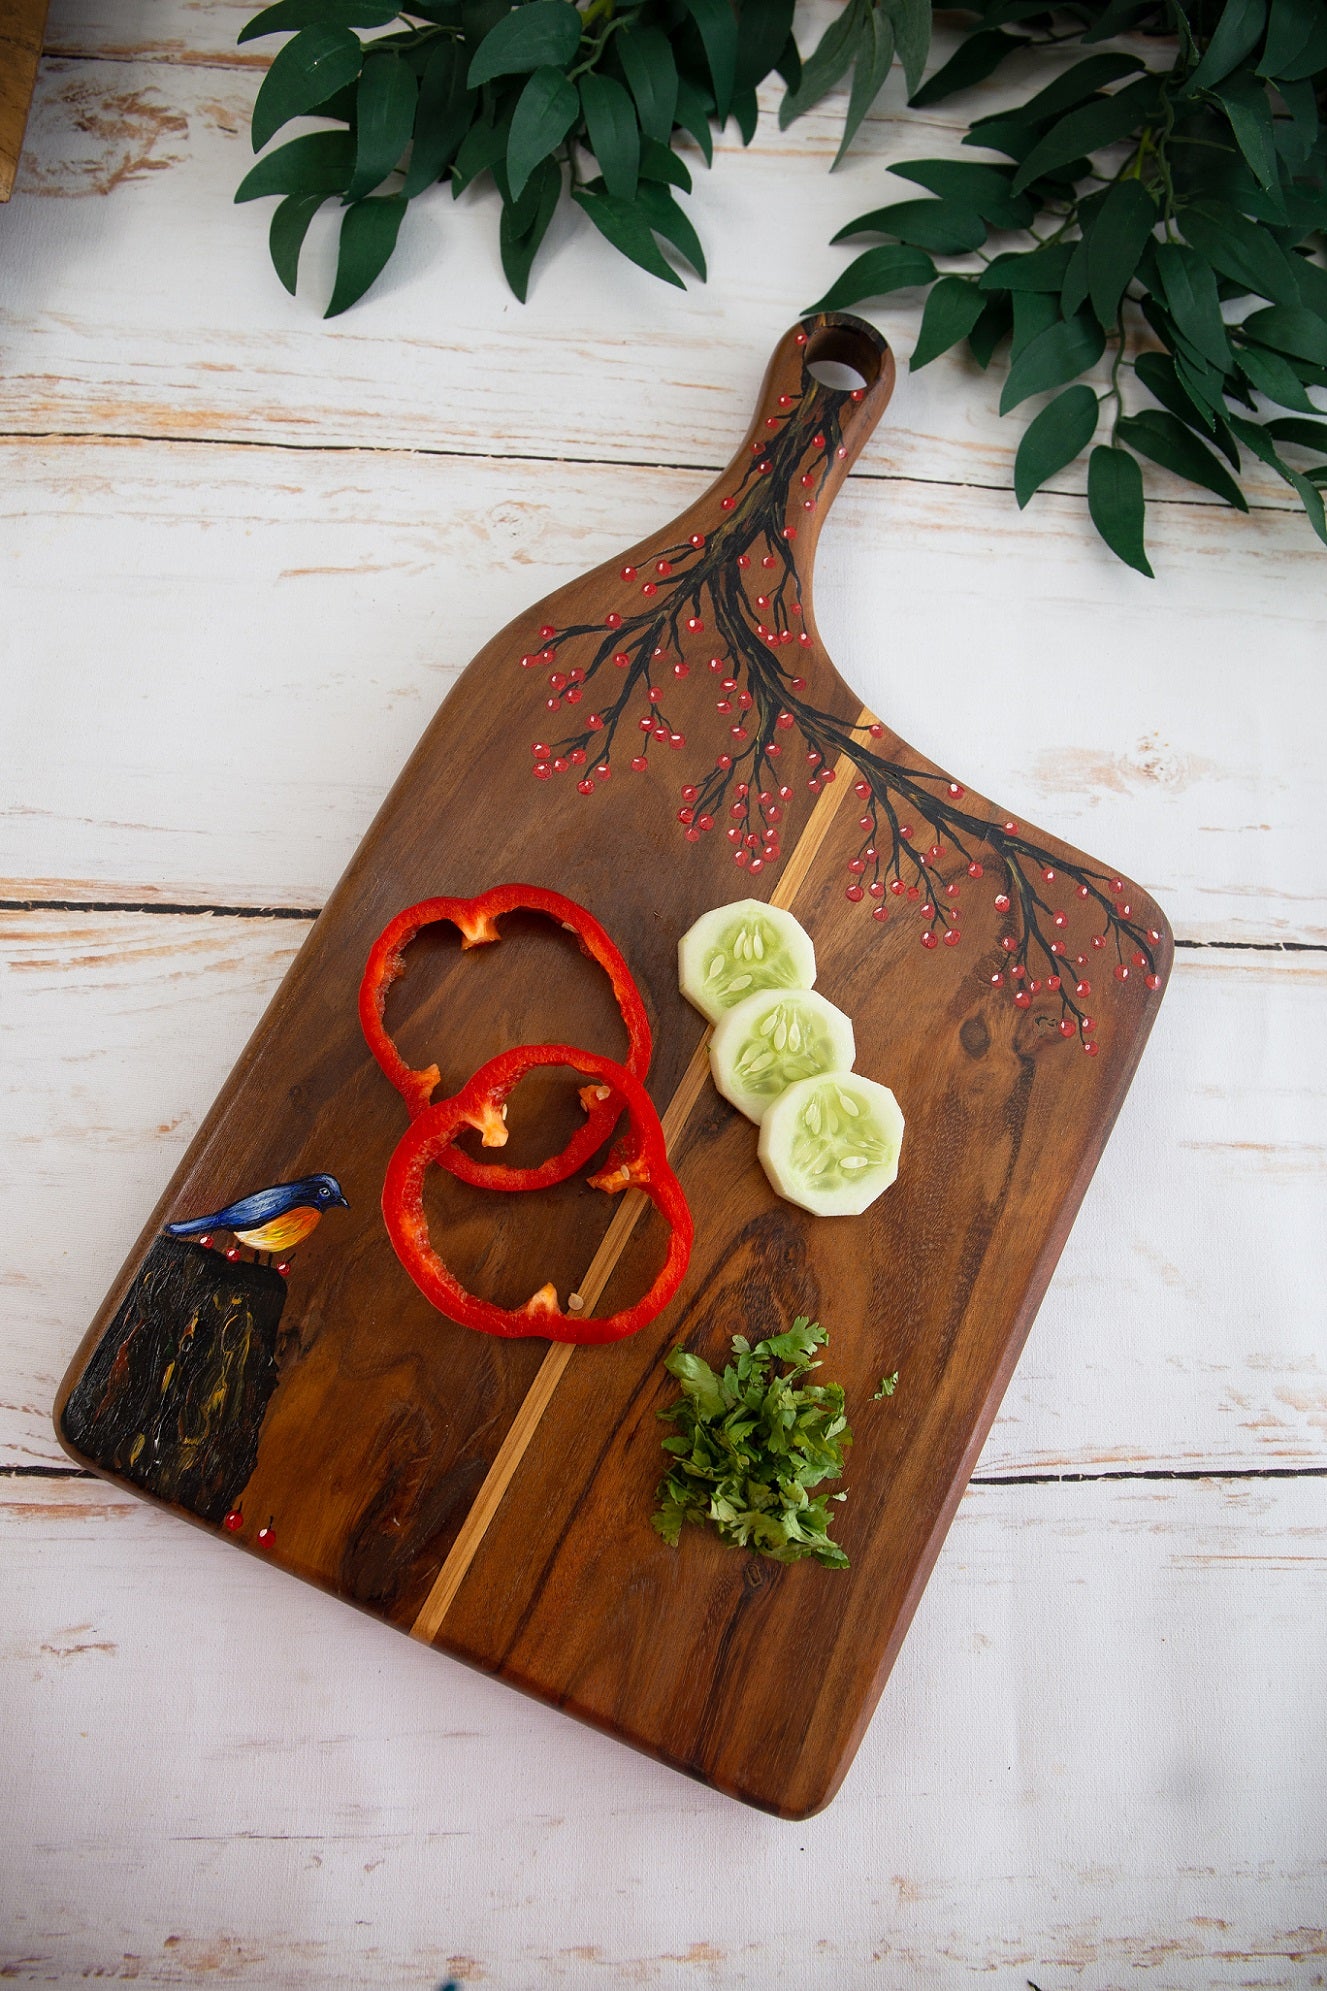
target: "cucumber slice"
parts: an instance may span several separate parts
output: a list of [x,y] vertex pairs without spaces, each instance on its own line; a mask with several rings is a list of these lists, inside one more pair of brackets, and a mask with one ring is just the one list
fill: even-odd
[[758,1125],[777,1096],[794,1083],[829,1071],[850,1071],[856,1057],[852,1020],[821,995],[810,989],[786,990],[766,989],[744,999],[724,1014],[716,1026],[709,1051],[712,1074],[719,1092]]
[[758,1151],[769,1180],[780,1196],[818,1215],[858,1215],[895,1181],[905,1120],[890,1089],[854,1073],[838,1072],[807,1078],[789,1087],[768,1109],[761,1124]]
[[811,988],[816,978],[815,950],[809,936],[789,912],[757,900],[747,899],[716,908],[702,915],[678,941],[679,979],[683,994],[714,1023],[724,1012],[761,989]]

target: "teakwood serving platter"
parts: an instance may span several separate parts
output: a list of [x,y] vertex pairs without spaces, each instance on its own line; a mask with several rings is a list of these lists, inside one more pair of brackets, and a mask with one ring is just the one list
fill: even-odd
[[[793,327],[776,348],[747,440],[714,487],[662,532],[533,606],[482,650],[445,701],[322,913],[98,1315],[58,1394],[57,1430],[74,1458],[427,1642],[536,1694],[732,1795],[793,1819],[818,1810],[836,1791],[877,1700],[1142,1050],[1173,955],[1167,921],[1136,885],[968,790],[863,710],[819,644],[809,595],[815,544],[829,504],[890,398],[893,356],[869,325],[824,313]],[[480,1336],[435,1313],[395,1259],[380,1214],[383,1175],[407,1118],[360,1036],[355,996],[373,937],[406,904],[516,881],[552,888],[584,904],[615,938],[645,995],[656,1042],[649,1082],[697,1227],[690,1269],[677,1299],[633,1339],[597,1349]],[[703,910],[745,896],[791,908],[816,942],[820,990],[854,1019],[858,1070],[893,1087],[908,1121],[898,1182],[863,1217],[816,1219],[775,1196],[756,1158],[755,1130],[709,1083],[706,1026],[677,990],[677,938]],[[732,1333],[773,1334],[803,1313],[830,1331],[824,1375],[845,1385],[854,1436],[834,1528],[852,1567],[780,1566],[689,1528],[675,1551],[650,1529],[673,1345],[722,1361]],[[416,940],[386,1016],[411,1064],[441,1066],[440,1098],[503,1047],[549,1040],[622,1056],[623,1030],[602,972],[549,922],[513,914],[497,944],[463,952],[449,927]],[[534,1195],[484,1194],[430,1171],[434,1239],[469,1287],[513,1307],[549,1280],[597,1313],[625,1306],[653,1277],[663,1227],[638,1194],[610,1200],[578,1178]],[[207,1244],[164,1235],[163,1226],[315,1174],[345,1192],[280,1271],[220,1227]],[[513,1095],[507,1161],[531,1164],[565,1143],[581,1112],[566,1075],[548,1072]],[[898,1370],[896,1396],[873,1401],[880,1378]],[[860,387],[825,384],[852,367]]]

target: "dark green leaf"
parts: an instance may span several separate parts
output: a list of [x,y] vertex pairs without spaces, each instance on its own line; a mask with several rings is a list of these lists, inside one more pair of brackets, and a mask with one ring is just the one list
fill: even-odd
[[1012,323],[1012,311],[1007,295],[997,295],[990,298],[968,338],[969,351],[976,364],[985,371],[997,347],[1010,330]]
[[[361,199],[395,169],[413,131],[419,83],[409,65],[397,53],[370,53],[365,61],[357,92],[356,153],[354,174],[345,196],[348,203]],[[385,222],[375,220],[374,227],[385,228]]]
[[1308,161],[1319,135],[1320,123],[1316,94],[1313,84],[1306,79],[1294,82],[1283,82],[1279,85],[1282,101],[1291,114],[1291,122],[1277,121],[1274,126],[1274,136],[1278,151],[1293,171],[1298,172]]
[[1082,384],[1070,387],[1050,401],[1031,422],[1020,443],[1015,462],[1015,494],[1021,509],[1047,480],[1072,462],[1087,446],[1096,430],[1099,413],[1098,397],[1092,389]]
[[1205,428],[1212,433],[1216,445],[1235,469],[1239,468],[1239,455],[1223,419],[1218,419],[1209,411],[1202,409],[1188,394],[1178,378],[1173,360],[1164,354],[1144,353],[1135,362],[1135,375],[1151,394],[1183,422],[1194,428]]
[[637,196],[638,204],[656,233],[663,236],[683,255],[703,281],[707,278],[706,262],[700,241],[689,218],[679,205],[668,187],[656,182],[641,180]]
[[296,292],[299,259],[308,228],[313,217],[326,198],[325,194],[288,195],[274,211],[269,230],[269,248],[272,262],[281,282],[293,296]]
[[471,125],[457,150],[451,176],[452,196],[457,199],[468,186],[485,171],[497,169],[505,160],[510,120],[509,116],[496,124],[478,123]]
[[648,217],[640,205],[586,189],[574,189],[572,197],[614,248],[651,274],[677,287],[684,288],[683,280],[667,261],[656,243]]
[[545,65],[563,68],[573,59],[580,41],[581,17],[571,0],[530,0],[501,16],[485,35],[471,60],[467,80],[471,89],[502,75],[530,72]]
[[1237,348],[1237,360],[1241,372],[1256,390],[1278,405],[1309,415],[1318,412],[1304,385],[1285,358],[1275,350],[1250,345]]
[[986,300],[974,282],[959,276],[944,276],[934,283],[927,297],[917,343],[910,361],[910,369],[915,372],[958,343],[972,332],[986,305]]
[[1157,79],[1149,75],[1111,95],[1095,99],[1063,116],[1030,151],[1017,170],[1012,185],[1017,193],[1045,174],[1121,140],[1137,130],[1156,109],[1160,99]]
[[974,212],[941,200],[911,200],[891,204],[853,222],[831,239],[836,243],[867,232],[880,233],[934,253],[957,254],[978,249],[986,239],[986,226]]
[[561,71],[550,66],[534,70],[523,87],[513,115],[507,150],[507,171],[512,197],[519,198],[536,166],[553,152],[577,120],[581,103],[576,88]]
[[721,125],[726,120],[735,85],[738,34],[737,21],[728,0],[686,0],[686,6],[700,33],[714,87],[717,116]]
[[258,92],[252,116],[252,146],[257,153],[288,120],[307,113],[359,74],[362,52],[359,38],[347,28],[319,23],[303,29],[277,53]]
[[758,123],[759,108],[756,90],[736,91],[731,107],[731,113],[737,125],[744,146],[748,146],[754,137]]
[[350,28],[374,28],[385,25],[397,18],[397,8],[388,0],[277,0],[275,4],[263,10],[247,23],[237,38],[240,44],[274,33],[296,31],[314,24]]
[[779,107],[779,127],[784,128],[819,102],[842,78],[852,61],[863,22],[863,8],[859,0],[849,0],[849,4],[829,25],[810,57],[803,63],[797,87],[788,91]]
[[325,316],[337,316],[359,300],[378,276],[392,254],[408,204],[403,195],[397,194],[389,197],[364,199],[345,208],[341,229],[337,269],[332,295]]
[[1215,280],[1211,268],[1196,251],[1178,243],[1164,242],[1156,246],[1155,263],[1169,311],[1179,332],[1207,362],[1223,373],[1229,368],[1232,355],[1222,316]]
[[1247,512],[1248,505],[1239,487],[1206,446],[1182,423],[1171,414],[1155,410],[1145,410],[1137,415],[1121,418],[1117,430],[1120,439],[1141,454],[1182,477],[1209,490],[1237,509]]
[[733,89],[753,89],[777,68],[791,35],[796,0],[749,0],[739,11],[737,54]]
[[354,140],[347,131],[322,131],[295,138],[257,162],[244,178],[234,196],[237,204],[272,194],[330,194],[342,192],[354,167]]
[[1300,302],[1294,265],[1268,230],[1256,226],[1227,204],[1206,201],[1200,206],[1186,207],[1179,216],[1179,223],[1188,241],[1215,268],[1253,293],[1283,305]]
[[1327,366],[1327,325],[1321,317],[1303,306],[1271,306],[1252,313],[1243,323],[1242,330],[1246,337],[1315,366]]
[[1028,252],[1010,252],[996,257],[982,273],[979,282],[982,290],[1009,291],[1017,289],[1049,291],[1058,294],[1062,288],[1075,245],[1060,243]]
[[1296,276],[1299,294],[1297,298],[1275,300],[1279,302],[1299,302],[1327,321],[1327,270],[1295,253],[1287,258]]
[[1264,188],[1273,188],[1278,177],[1271,107],[1264,87],[1245,74],[1229,79],[1214,92],[1224,108],[1239,148],[1254,174]]
[[636,103],[642,130],[648,137],[665,146],[669,143],[675,119],[678,89],[678,74],[672,48],[665,35],[656,28],[628,27],[616,36],[614,44]]
[[894,47],[893,29],[885,13],[873,8],[866,17],[858,44],[852,84],[842,137],[830,170],[839,165],[888,76],[893,61]]
[[1327,519],[1321,494],[1307,478],[1286,464],[1275,447],[1268,430],[1239,416],[1231,415],[1230,426],[1239,441],[1271,468],[1299,495],[1315,533],[1327,544]]
[[1264,425],[1266,433],[1278,441],[1327,454],[1327,422],[1299,420],[1292,418],[1278,418]]
[[472,117],[475,100],[465,83],[465,66],[455,42],[444,42],[434,46],[421,79],[410,162],[402,192],[410,199],[440,178],[456,154]]
[[1116,556],[1148,578],[1154,577],[1144,549],[1145,500],[1140,468],[1135,458],[1123,449],[1098,444],[1089,460],[1088,489],[1089,513],[1099,533]]
[[589,72],[580,79],[580,94],[590,145],[610,194],[630,201],[636,194],[640,154],[640,137],[635,107],[625,88],[613,78]]
[[1157,220],[1157,208],[1150,194],[1136,179],[1115,182],[1092,220],[1087,253],[1088,292],[1092,307],[1103,326],[1114,326],[1126,286],[1134,275]]
[[1056,323],[1033,339],[1012,366],[1001,397],[1000,411],[1003,415],[1031,395],[1063,385],[1097,363],[1105,349],[1105,334],[1094,318],[1081,312],[1073,319]]
[[499,226],[499,244],[503,270],[511,289],[521,302],[525,302],[532,264],[556,209],[561,190],[562,176],[559,167],[546,157],[532,172],[524,198],[514,204],[504,204]]
[[1018,115],[1029,122],[1044,121],[1059,117],[1104,89],[1110,84],[1146,67],[1140,58],[1121,53],[1104,53],[1082,59],[1019,107]]
[[1040,135],[1036,126],[1024,120],[1016,113],[994,115],[975,121],[961,140],[963,144],[1002,152],[1017,163],[1021,163],[1038,141]]
[[913,94],[909,100],[913,109],[928,106],[983,81],[992,74],[1009,55],[1029,45],[1026,37],[1007,34],[999,30],[979,30],[963,39],[952,57]]
[[[979,215],[995,228],[1024,228],[1033,217],[1036,209],[1027,196],[1014,196],[1011,191],[1012,176],[1008,170],[975,162],[944,160],[917,160],[893,163],[888,170],[896,176],[918,184],[935,194]],[[856,228],[869,224],[865,216],[862,223],[852,225]],[[836,240],[849,232],[844,229]]]
[[1229,75],[1253,49],[1262,35],[1267,19],[1267,0],[1226,0],[1201,61],[1189,80],[1187,86],[1189,93],[1211,88]]
[[1258,73],[1269,78],[1280,78],[1306,47],[1315,27],[1321,20],[1321,0],[1272,0],[1263,57],[1258,66]]
[[1030,291],[1015,291],[1011,296],[1013,315],[1013,329],[1010,351],[1011,365],[1034,340],[1062,318],[1062,313],[1059,300],[1049,293]]
[[921,81],[930,44],[932,21],[931,0],[882,0],[893,31],[899,59],[903,67],[906,88],[910,95],[917,89]]
[[[1089,271],[1088,258],[1090,243],[1090,228],[1074,246],[1066,271],[1060,297],[1060,307],[1063,315],[1072,316],[1082,309],[1089,297]],[[1080,223],[1087,227],[1083,212],[1080,206]]]
[[1299,54],[1284,64],[1277,79],[1279,83],[1311,78],[1327,67],[1327,18],[1319,9],[1319,17],[1314,28]]
[[[1126,32],[1138,24],[1142,16],[1153,11],[1149,0],[1111,0],[1100,17],[1082,36],[1084,46],[1112,38]],[[1178,13],[1176,24],[1182,28],[1184,24],[1183,13]]]
[[866,251],[849,265],[818,302],[807,309],[817,311],[834,311],[852,303],[929,282],[937,275],[931,257],[916,249],[905,246],[886,245]]
[[640,179],[655,180],[676,186],[688,194],[692,189],[691,177],[685,162],[667,146],[643,136],[640,151]]

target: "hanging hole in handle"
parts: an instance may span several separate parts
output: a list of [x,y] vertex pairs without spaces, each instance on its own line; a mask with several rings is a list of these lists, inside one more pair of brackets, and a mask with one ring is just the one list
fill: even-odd
[[849,326],[830,326],[817,327],[809,336],[805,357],[806,370],[817,383],[833,391],[849,393],[873,386],[880,373],[881,355],[878,346],[863,333]]

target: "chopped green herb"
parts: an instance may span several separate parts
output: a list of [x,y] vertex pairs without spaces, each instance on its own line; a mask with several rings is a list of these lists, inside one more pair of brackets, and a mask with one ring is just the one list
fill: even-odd
[[871,1398],[873,1402],[892,1397],[895,1392],[898,1382],[899,1373],[896,1369],[891,1376],[881,1378],[879,1386]]
[[801,1381],[818,1363],[812,1357],[829,1340],[825,1329],[799,1316],[789,1331],[751,1345],[743,1335],[732,1337],[731,1358],[719,1375],[700,1357],[680,1347],[666,1357],[666,1368],[682,1384],[682,1398],[657,1414],[678,1428],[662,1442],[673,1463],[659,1487],[653,1527],[676,1548],[684,1522],[712,1523],[724,1540],[785,1564],[810,1557],[830,1568],[847,1568],[848,1556],[829,1536],[829,1501],[846,1499],[845,1493],[812,1495],[809,1489],[842,1475],[844,1447],[851,1442],[841,1386]]

